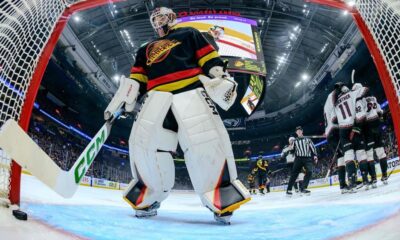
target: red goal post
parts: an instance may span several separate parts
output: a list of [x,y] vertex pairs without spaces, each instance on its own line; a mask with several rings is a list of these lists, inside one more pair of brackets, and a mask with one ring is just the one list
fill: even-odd
[[394,129],[398,145],[398,153],[400,157],[400,64],[400,0],[356,0],[352,1],[348,0],[344,1],[340,0],[307,0],[307,2],[319,4],[347,11],[352,15],[353,19],[358,27],[363,38],[375,63],[381,81],[386,95],[393,122]]
[[[0,2],[0,126],[10,118],[17,120],[22,128],[27,132],[35,99],[44,73],[55,46],[61,34],[69,19],[74,12],[80,11],[106,4],[123,1],[121,0],[9,0],[4,0]],[[6,156],[4,152],[0,150],[0,203],[13,204],[19,204],[20,200],[20,185],[21,167]]]

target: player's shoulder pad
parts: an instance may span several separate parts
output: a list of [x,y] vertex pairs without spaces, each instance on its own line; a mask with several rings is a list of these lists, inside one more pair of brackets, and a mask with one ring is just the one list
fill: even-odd
[[189,26],[185,27],[180,27],[175,29],[175,31],[183,32],[187,31],[185,32],[194,32],[199,33],[201,32],[197,29]]

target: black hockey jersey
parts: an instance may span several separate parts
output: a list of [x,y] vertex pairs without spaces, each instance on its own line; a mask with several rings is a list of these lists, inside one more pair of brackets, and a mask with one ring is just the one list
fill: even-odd
[[130,78],[137,80],[141,83],[141,92],[153,90],[172,92],[179,92],[193,89],[202,85],[199,79],[199,74],[208,74],[209,70],[214,66],[223,66],[223,62],[213,47],[203,36],[198,30],[188,27],[171,29],[168,35],[157,39],[143,46],[138,50],[135,63],[131,70]]

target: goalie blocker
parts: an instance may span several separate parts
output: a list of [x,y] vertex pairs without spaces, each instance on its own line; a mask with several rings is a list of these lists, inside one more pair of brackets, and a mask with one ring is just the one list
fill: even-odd
[[[203,88],[193,90],[174,95],[167,92],[150,91],[133,126],[129,141],[131,165],[133,179],[124,193],[124,198],[136,211],[137,217],[140,210],[149,211],[163,201],[169,194],[174,184],[175,172],[173,159],[169,152],[175,151],[179,142],[183,150],[188,171],[195,191],[200,197],[203,204],[213,212],[218,215],[230,214],[244,203],[250,200],[250,195],[248,191],[237,178],[237,174],[229,138],[215,106]],[[163,128],[163,123],[169,111],[171,111],[178,125],[178,132]],[[154,211],[148,215],[155,215]]]

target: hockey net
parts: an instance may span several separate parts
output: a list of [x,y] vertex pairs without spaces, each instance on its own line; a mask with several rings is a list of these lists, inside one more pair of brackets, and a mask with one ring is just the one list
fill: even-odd
[[368,28],[373,38],[379,49],[385,63],[386,68],[390,76],[395,92],[397,100],[396,105],[400,104],[400,0],[358,0],[356,3],[356,7]]
[[[120,0],[92,0],[88,1],[56,0],[2,0],[0,4],[0,126],[7,120],[11,118],[18,120],[21,126],[26,130],[28,129],[30,114],[42,76],[52,51],[65,24],[72,12],[86,9],[108,3],[116,2]],[[399,139],[400,131],[398,124],[400,120],[400,14],[399,0],[356,0],[356,7],[361,23],[360,28],[366,41],[373,47],[377,47],[377,53],[370,53],[376,58],[382,59],[382,64],[375,59],[388,100],[395,127],[397,139]],[[20,169],[0,148],[0,201],[19,203],[19,187]],[[333,6],[344,3],[339,0],[309,0],[307,1]],[[361,25],[366,27],[362,29]]]
[[[8,0],[0,2],[0,125],[10,118],[19,121],[29,86],[41,54],[47,43],[56,24],[64,11],[67,3],[57,0],[29,1],[19,0]],[[11,185],[11,174],[12,162],[3,151],[0,151],[0,198],[4,201],[8,201]]]
[[[73,12],[83,10],[105,4],[120,1],[120,0],[11,0],[4,0],[0,2],[0,126],[2,126],[6,120],[11,119],[17,120],[22,128],[27,131],[29,124],[30,116],[43,73],[58,39],[69,18]],[[0,149],[0,204],[4,203],[19,204],[20,175],[21,168],[15,163]]]

